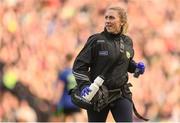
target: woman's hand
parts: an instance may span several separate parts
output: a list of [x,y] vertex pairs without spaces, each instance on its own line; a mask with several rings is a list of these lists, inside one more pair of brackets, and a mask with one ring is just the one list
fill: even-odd
[[143,74],[145,71],[145,64],[142,62],[138,62],[140,63],[137,63],[136,67],[139,71],[140,74]]

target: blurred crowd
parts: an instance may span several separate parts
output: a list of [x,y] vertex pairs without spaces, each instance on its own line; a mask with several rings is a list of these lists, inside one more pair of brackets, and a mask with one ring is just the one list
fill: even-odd
[[[167,121],[180,122],[180,35],[180,10],[180,4],[179,0],[0,0],[0,121],[62,121],[59,114],[55,112],[55,106],[61,97],[63,86],[62,84],[58,84],[57,79],[58,73],[64,69],[65,56],[70,52],[75,57],[85,43],[88,37],[92,34],[102,31],[104,27],[104,13],[107,6],[111,4],[116,4],[126,9],[128,14],[128,20],[129,26],[128,35],[132,37],[135,51],[134,61],[142,61],[146,63],[146,70],[144,75],[135,80],[130,74],[130,82],[134,85],[131,89],[133,93],[133,99],[139,112],[153,121]],[[78,121],[87,121],[86,113],[82,109]],[[111,114],[106,121],[113,121]]]

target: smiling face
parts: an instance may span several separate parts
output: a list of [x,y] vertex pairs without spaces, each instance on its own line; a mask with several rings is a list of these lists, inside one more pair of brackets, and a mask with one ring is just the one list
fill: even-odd
[[123,24],[120,19],[120,16],[119,16],[117,11],[116,10],[108,9],[105,14],[105,27],[109,33],[111,33],[115,34],[120,33],[121,29],[121,27]]

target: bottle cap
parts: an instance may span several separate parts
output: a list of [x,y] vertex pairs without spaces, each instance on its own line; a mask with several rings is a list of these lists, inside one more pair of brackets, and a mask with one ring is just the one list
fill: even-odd
[[104,80],[104,79],[99,76],[95,79],[96,84],[99,86],[101,86],[103,84]]

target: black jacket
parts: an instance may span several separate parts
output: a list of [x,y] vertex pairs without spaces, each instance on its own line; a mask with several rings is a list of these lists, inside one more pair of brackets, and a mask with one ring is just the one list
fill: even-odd
[[102,72],[112,64],[104,76],[105,76],[105,81],[103,84],[109,89],[115,89],[120,87],[125,83],[128,81],[128,72],[134,73],[136,66],[135,68],[136,63],[133,60],[134,52],[133,48],[133,44],[131,38],[125,35],[121,34],[114,34],[108,33],[105,28],[103,32],[90,36],[87,42],[76,58],[73,67],[73,73],[76,79],[77,83],[80,87],[91,84],[97,76],[102,74]]

